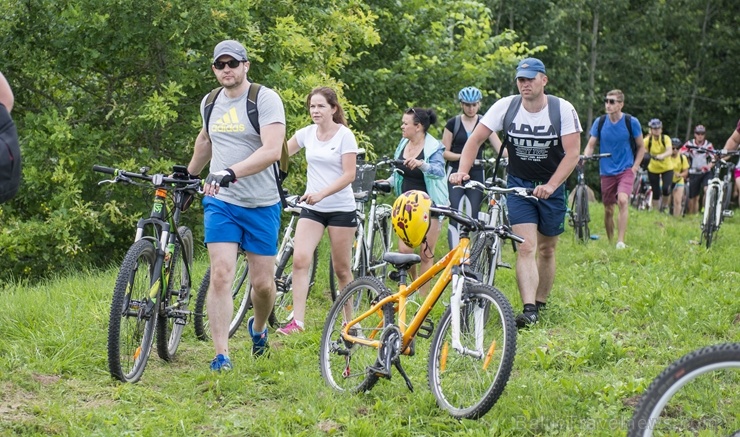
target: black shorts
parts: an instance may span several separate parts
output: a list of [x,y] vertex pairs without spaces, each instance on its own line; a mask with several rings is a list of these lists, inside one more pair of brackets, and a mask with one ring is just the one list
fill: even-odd
[[332,226],[335,227],[350,227],[352,228],[357,227],[358,224],[356,211],[344,212],[346,211],[326,212],[322,212],[309,209],[303,208],[300,216],[300,220],[305,218],[319,223],[326,227]]
[[703,187],[707,186],[708,181],[711,177],[711,172],[706,172],[704,173],[694,174],[690,174],[689,177],[690,186],[689,193],[689,198],[694,198],[700,195],[703,191]]

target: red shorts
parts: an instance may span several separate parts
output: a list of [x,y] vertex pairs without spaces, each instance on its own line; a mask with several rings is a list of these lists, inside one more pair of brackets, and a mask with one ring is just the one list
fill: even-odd
[[624,193],[629,196],[632,191],[634,179],[634,174],[631,168],[629,168],[619,174],[611,176],[601,176],[601,191],[603,204],[606,206],[617,204],[617,197],[618,193]]

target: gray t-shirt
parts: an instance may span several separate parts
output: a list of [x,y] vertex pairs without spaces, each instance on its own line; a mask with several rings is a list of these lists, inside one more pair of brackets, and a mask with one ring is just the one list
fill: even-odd
[[[219,93],[215,101],[209,121],[210,125],[208,129],[212,144],[212,155],[209,172],[218,172],[246,159],[262,145],[261,137],[254,129],[247,114],[246,105],[248,90],[236,98],[228,98],[224,92]],[[238,178],[237,183],[232,183],[226,188],[221,188],[216,198],[228,203],[245,207],[257,207],[270,206],[280,201],[273,168],[269,166],[265,170],[253,175]],[[259,123],[260,127],[275,123],[285,124],[285,114],[282,101],[275,91],[263,86],[258,94],[257,105],[259,112]],[[207,96],[202,100],[200,108],[202,117]]]

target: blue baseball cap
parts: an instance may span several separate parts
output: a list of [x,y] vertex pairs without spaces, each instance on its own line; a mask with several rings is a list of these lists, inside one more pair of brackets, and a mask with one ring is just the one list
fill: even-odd
[[516,78],[525,78],[532,79],[536,77],[537,73],[541,73],[546,74],[546,70],[544,65],[542,61],[536,58],[527,58],[520,61],[517,67],[516,72],[517,70]]

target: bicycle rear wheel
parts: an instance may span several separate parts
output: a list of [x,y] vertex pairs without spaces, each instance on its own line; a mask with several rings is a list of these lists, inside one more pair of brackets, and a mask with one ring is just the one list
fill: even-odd
[[587,192],[585,186],[579,185],[576,189],[574,197],[574,204],[576,217],[574,221],[575,234],[577,239],[582,242],[586,242],[591,237],[588,233],[588,221],[589,217]]
[[628,437],[649,437],[655,433],[659,435],[703,435],[702,432],[711,431],[710,435],[740,435],[740,400],[737,395],[740,390],[740,343],[729,343],[706,347],[689,353],[672,364],[656,377],[644,393],[633,415],[628,428]]
[[184,226],[179,226],[178,232],[182,241],[182,247],[179,240],[175,243],[175,248],[172,254],[171,265],[171,270],[165,292],[165,297],[159,305],[157,328],[157,349],[159,357],[166,361],[172,360],[180,344],[182,333],[188,317],[188,304],[190,296],[191,285],[190,272],[192,267],[193,251],[193,236],[191,230]]
[[471,252],[471,257],[470,264],[473,270],[481,275],[481,279],[483,283],[490,285],[494,285],[497,265],[502,245],[501,240],[497,235],[491,232],[481,232],[476,239]]
[[[390,208],[388,208],[388,214],[382,215],[377,220],[374,227],[373,239],[371,249],[371,258],[369,262],[370,266],[369,273],[374,276],[379,278],[384,281],[387,273],[388,265],[383,260],[384,254],[390,250],[390,239],[391,235],[390,220]],[[384,205],[379,205],[376,209],[376,214],[380,214],[381,208]]]
[[456,348],[453,341],[452,308],[448,307],[443,314],[431,343],[428,367],[428,379],[430,388],[439,406],[456,418],[479,419],[491,409],[503,392],[511,372],[516,350],[516,334],[514,314],[511,306],[503,294],[495,288],[480,284],[466,284],[463,299],[464,303],[460,309],[460,328],[459,337],[462,349]]
[[154,268],[157,257],[155,247],[151,241],[142,239],[132,245],[125,256],[118,275],[114,289],[108,329],[108,363],[110,374],[119,381],[134,383],[140,379],[145,369],[152,346],[157,320],[156,308],[152,308],[149,315],[144,314],[149,300],[149,292],[155,275]]
[[[293,318],[293,290],[292,279],[293,257],[294,247],[290,246],[281,254],[275,274],[277,287],[276,297],[272,312],[269,317],[268,322],[273,328],[278,328],[286,326]],[[307,298],[314,283],[318,264],[318,246],[314,252],[309,269],[309,285],[307,294]]]
[[[234,304],[234,308],[232,318],[229,328],[229,337],[233,336],[242,322],[247,312],[252,307],[250,294],[251,286],[248,274],[249,269],[248,260],[245,254],[238,254],[237,257],[235,274],[231,289],[231,293]],[[206,305],[208,291],[210,284],[210,266],[206,272],[199,288],[194,313],[194,327],[196,336],[199,340],[206,341],[210,339],[210,330],[208,322]]]
[[[375,277],[363,277],[354,280],[345,288],[330,309],[323,329],[320,346],[319,363],[321,375],[329,386],[338,391],[361,392],[371,389],[379,379],[376,375],[367,372],[367,368],[375,363],[378,357],[378,350],[373,347],[350,343],[343,339],[341,332],[346,323],[352,320],[370,309],[379,294],[385,291],[384,285]],[[350,334],[372,340],[378,340],[384,324],[382,312],[378,311],[362,321],[358,326],[351,327]]]

